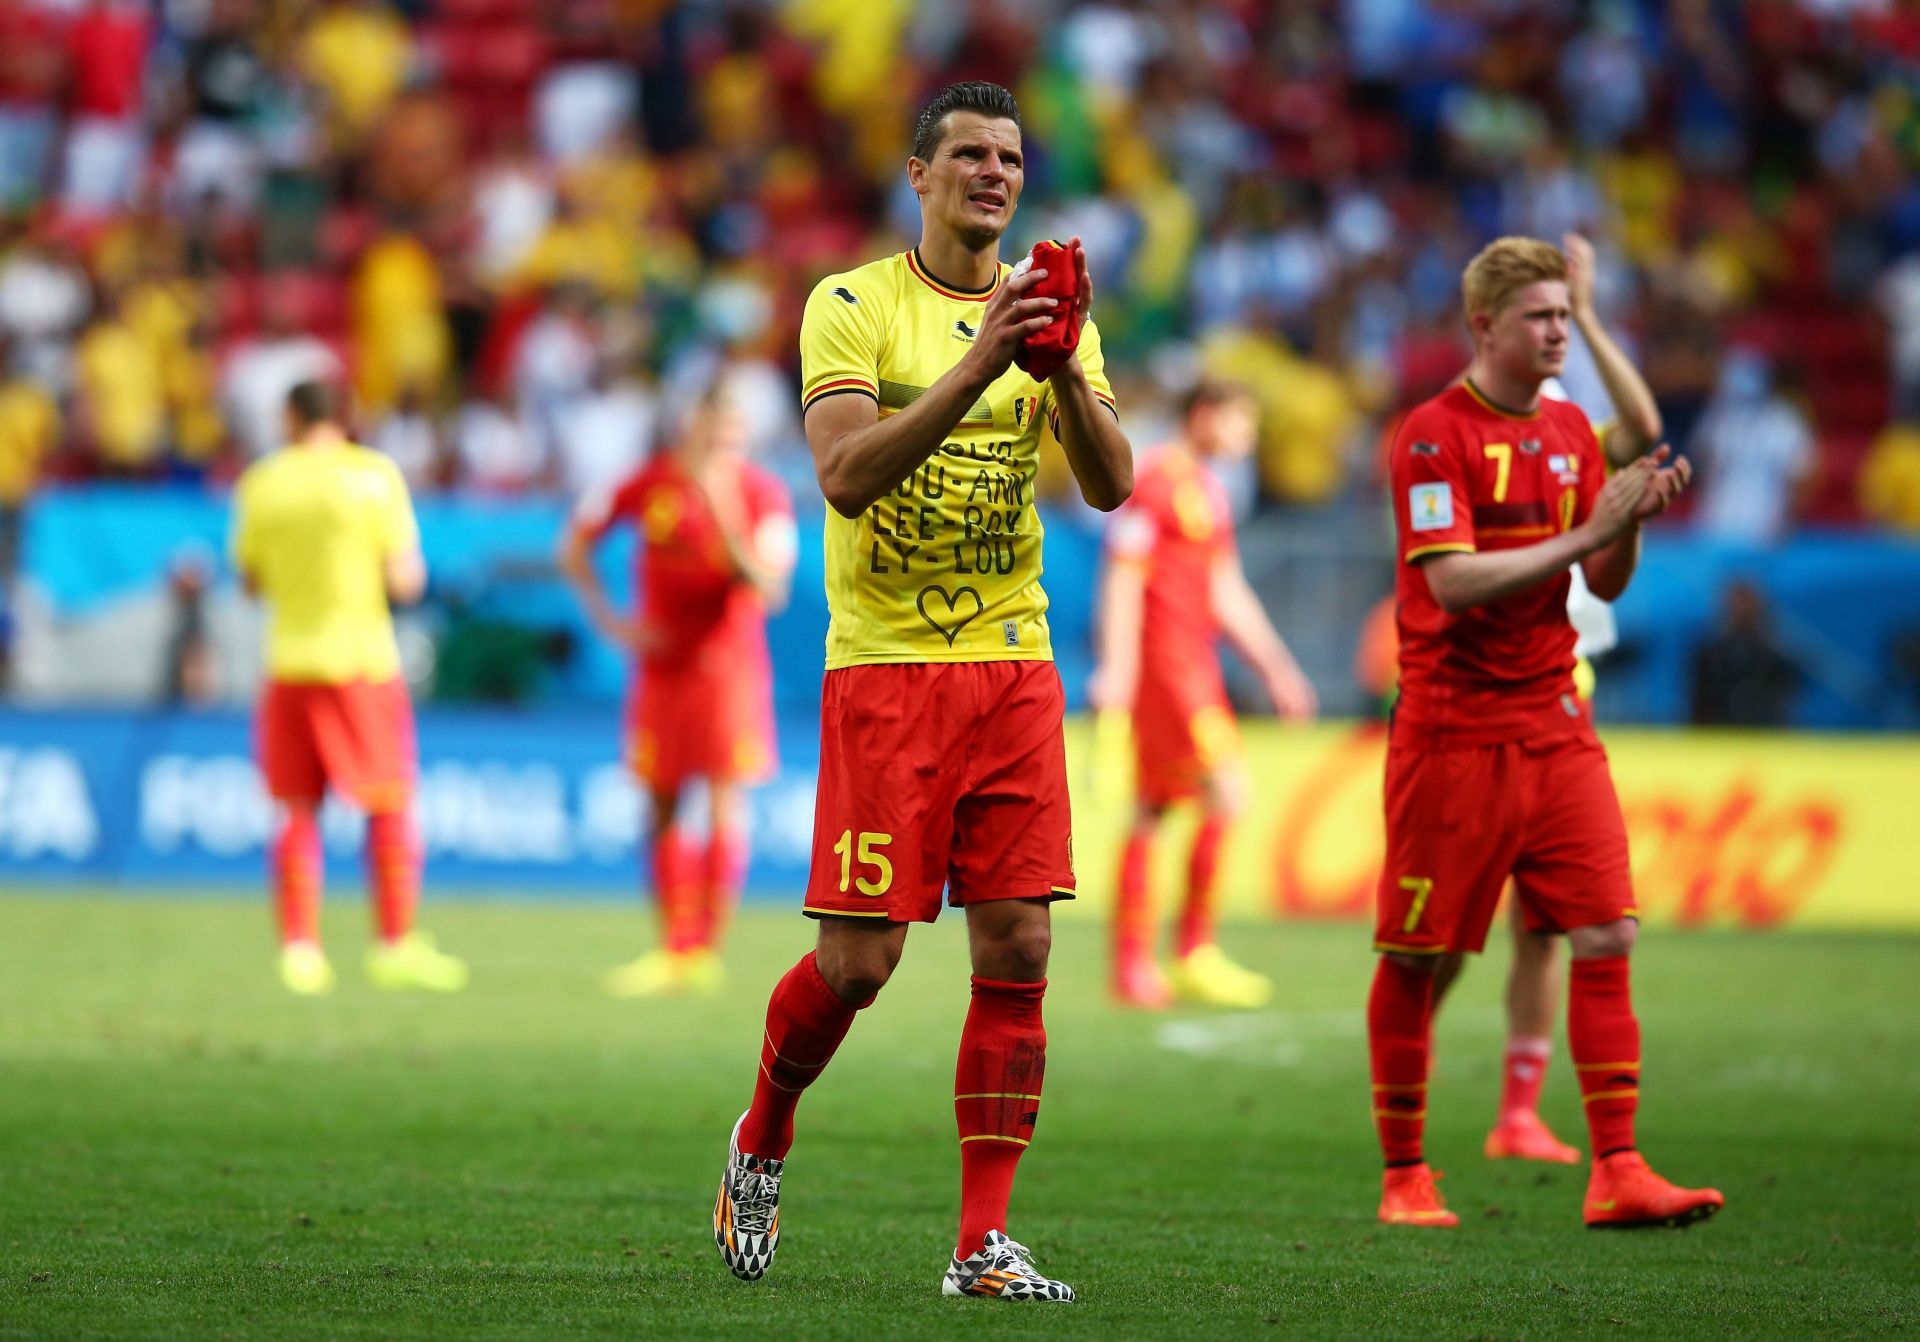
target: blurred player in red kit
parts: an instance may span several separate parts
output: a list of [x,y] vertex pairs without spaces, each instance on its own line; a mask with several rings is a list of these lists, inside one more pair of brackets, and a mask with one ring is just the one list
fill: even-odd
[[[744,456],[745,421],[721,377],[688,416],[676,443],[660,452],[610,493],[582,501],[563,542],[561,564],[599,631],[637,657],[624,718],[626,759],[651,798],[651,876],[662,925],[662,946],[609,974],[606,987],[617,997],[716,992],[723,979],[719,948],[746,866],[742,787],[769,778],[776,768],[770,661],[765,630],[766,614],[784,603],[797,550],[790,498],[778,480]],[[592,564],[594,546],[623,523],[637,530],[638,615],[630,617],[613,608]],[[682,833],[681,814],[686,785],[699,779],[707,785],[710,830],[704,850]]]
[[[1091,694],[1097,711],[1132,714],[1138,803],[1123,851],[1113,926],[1112,996],[1125,1005],[1155,1008],[1174,999],[1234,1007],[1260,1007],[1272,994],[1269,980],[1230,961],[1215,940],[1214,892],[1220,851],[1247,791],[1232,711],[1215,642],[1223,634],[1258,673],[1275,708],[1285,717],[1311,717],[1316,695],[1244,577],[1227,499],[1213,463],[1244,459],[1257,442],[1257,406],[1243,387],[1203,379],[1184,399],[1181,433],[1141,462],[1134,494],[1109,529],[1100,611],[1101,651]],[[1149,875],[1154,837],[1170,805],[1198,798],[1203,812],[1189,856],[1186,894],[1175,937],[1171,986],[1156,965]]]
[[1720,1192],[1679,1188],[1654,1174],[1636,1149],[1640,1040],[1629,992],[1629,957],[1637,928],[1625,829],[1604,753],[1573,682],[1575,632],[1567,615],[1568,569],[1578,562],[1594,595],[1612,601],[1627,587],[1638,561],[1640,522],[1663,511],[1686,486],[1691,470],[1661,447],[1608,476],[1599,437],[1571,403],[1542,398],[1542,384],[1562,371],[1572,317],[1566,255],[1547,242],[1507,237],[1488,246],[1465,270],[1462,296],[1476,354],[1463,381],[1410,413],[1391,448],[1390,477],[1398,532],[1397,607],[1401,691],[1390,730],[1385,785],[1387,849],[1379,886],[1375,945],[1381,955],[1367,1010],[1375,1118],[1385,1160],[1380,1220],[1394,1225],[1457,1226],[1438,1193],[1423,1147],[1436,978],[1482,947],[1502,889],[1510,875],[1530,930],[1566,933],[1571,947],[1569,1037],[1594,1153],[1583,1218],[1592,1228],[1688,1224],[1720,1209]]

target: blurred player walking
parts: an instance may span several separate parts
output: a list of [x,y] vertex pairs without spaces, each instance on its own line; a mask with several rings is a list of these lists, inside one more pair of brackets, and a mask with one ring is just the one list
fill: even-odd
[[369,978],[378,988],[456,991],[467,985],[468,968],[414,928],[422,863],[411,811],[416,766],[413,717],[394,638],[389,602],[411,603],[423,593],[427,577],[411,503],[402,475],[389,458],[346,439],[332,388],[311,382],[294,388],[286,404],[289,444],[246,469],[235,488],[232,553],[243,582],[268,605],[267,684],[259,704],[257,743],[262,774],[280,809],[280,827],[270,854],[281,935],[280,977],[292,992],[315,995],[332,990],[336,977],[321,948],[318,923],[323,863],[317,812],[329,786],[367,813],[366,854],[378,936],[365,961]]
[[1542,384],[1562,370],[1571,315],[1565,254],[1546,242],[1507,237],[1484,249],[1463,275],[1464,306],[1476,353],[1463,382],[1417,408],[1402,425],[1389,458],[1401,557],[1396,584],[1401,689],[1390,732],[1385,784],[1387,852],[1378,890],[1377,950],[1382,952],[1368,1007],[1374,1114],[1386,1163],[1379,1217],[1390,1224],[1453,1226],[1422,1150],[1436,974],[1455,971],[1463,953],[1480,950],[1509,875],[1531,931],[1566,933],[1572,949],[1569,1037],[1595,1153],[1583,1215],[1592,1227],[1689,1224],[1724,1205],[1717,1190],[1677,1188],[1651,1171],[1635,1146],[1641,1039],[1629,995],[1629,956],[1637,927],[1624,826],[1605,757],[1573,679],[1575,633],[1566,613],[1570,566],[1579,562],[1593,594],[1610,601],[1626,589],[1638,560],[1640,521],[1664,510],[1690,479],[1685,460],[1668,465],[1666,448],[1638,458],[1608,479],[1596,432],[1574,405],[1541,398]]
[[816,947],[783,977],[769,1002],[752,1105],[735,1127],[715,1208],[714,1235],[725,1263],[743,1280],[763,1276],[779,1244],[779,1189],[798,1101],[896,968],[910,923],[938,917],[942,894],[965,911],[973,968],[971,1004],[961,1036],[954,1099],[962,1153],[959,1239],[941,1287],[947,1295],[1071,1301],[1072,1288],[1043,1276],[1004,1230],[1016,1164],[1034,1134],[1046,1061],[1042,1006],[1050,945],[1050,901],[1071,896],[1074,884],[1062,720],[1064,703],[1040,586],[1042,529],[1032,498],[1043,424],[1057,437],[1089,503],[1106,511],[1124,502],[1132,486],[1131,450],[1115,416],[1095,327],[1085,320],[1092,290],[1078,241],[1035,249],[1045,262],[1011,272],[997,258],[1024,183],[1018,110],[1005,88],[970,82],[945,88],[919,116],[907,178],[920,200],[923,227],[918,247],[820,282],[806,307],[801,339],[805,426],[827,502],[826,581],[830,612],[812,870],[804,910],[819,921]]
[[[661,919],[661,947],[610,973],[606,986],[616,997],[715,992],[723,981],[719,947],[747,865],[741,788],[769,777],[776,768],[771,671],[765,627],[767,612],[785,601],[797,547],[790,500],[779,480],[744,457],[745,420],[721,378],[689,416],[678,440],[605,495],[583,501],[564,540],[561,563],[600,632],[636,657],[626,712],[626,758],[650,796],[653,827],[651,877]],[[592,565],[592,548],[621,524],[633,525],[639,537],[636,580],[641,604],[637,619],[614,610]],[[682,833],[684,788],[697,779],[708,787],[709,825],[705,850],[698,850]]]
[[[1143,461],[1134,495],[1109,529],[1100,611],[1101,657],[1093,682],[1093,705],[1104,714],[1131,713],[1135,751],[1137,804],[1122,856],[1113,927],[1112,996],[1123,1004],[1155,1009],[1179,998],[1211,1005],[1257,1008],[1272,995],[1269,980],[1232,962],[1217,944],[1214,900],[1219,854],[1246,794],[1237,730],[1215,644],[1223,634],[1256,670],[1277,711],[1290,718],[1313,716],[1315,694],[1253,591],[1240,564],[1228,502],[1212,463],[1245,458],[1257,441],[1256,407],[1244,388],[1204,380],[1185,397],[1181,434]],[[1175,937],[1171,987],[1158,969],[1149,882],[1154,838],[1166,811],[1178,801],[1198,798],[1203,811],[1189,854],[1185,898]]]

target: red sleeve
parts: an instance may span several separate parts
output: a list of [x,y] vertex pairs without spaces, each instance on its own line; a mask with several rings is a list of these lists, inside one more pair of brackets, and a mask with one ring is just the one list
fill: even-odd
[[629,476],[617,486],[595,490],[582,497],[574,509],[569,523],[572,531],[590,543],[598,541],[623,520],[630,520],[638,515],[641,499],[649,482],[647,473],[644,469]]
[[1470,478],[1460,445],[1460,436],[1428,407],[1421,407],[1405,420],[1394,442],[1390,453],[1390,473],[1399,550],[1403,562],[1411,563],[1435,553],[1476,551]]

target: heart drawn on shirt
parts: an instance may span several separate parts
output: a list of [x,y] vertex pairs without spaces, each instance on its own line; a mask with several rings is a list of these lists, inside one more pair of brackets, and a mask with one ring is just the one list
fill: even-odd
[[[916,606],[923,619],[952,646],[959,633],[970,623],[984,612],[984,602],[978,591],[969,586],[960,587],[951,594],[937,584],[921,589],[916,600]],[[959,610],[963,598],[971,598],[972,610],[962,617]]]

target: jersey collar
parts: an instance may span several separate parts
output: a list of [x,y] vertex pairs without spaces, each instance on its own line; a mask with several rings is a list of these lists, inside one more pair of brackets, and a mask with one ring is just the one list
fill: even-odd
[[1539,419],[1541,411],[1537,408],[1531,411],[1523,411],[1505,406],[1486,396],[1470,377],[1462,377],[1461,385],[1476,402],[1494,413],[1506,418],[1524,421]]
[[916,247],[904,255],[909,270],[924,284],[944,297],[960,301],[985,302],[998,288],[1003,270],[997,273],[993,283],[983,289],[969,290],[956,287],[935,278],[923,263]]

